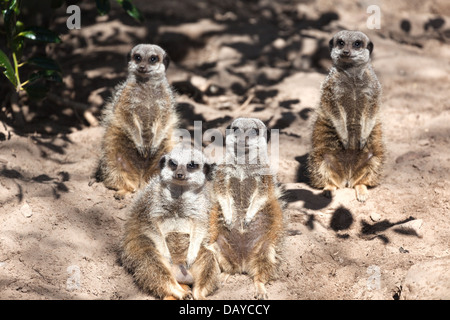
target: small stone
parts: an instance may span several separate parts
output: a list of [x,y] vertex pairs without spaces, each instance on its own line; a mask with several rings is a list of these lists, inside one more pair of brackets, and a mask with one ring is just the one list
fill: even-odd
[[32,210],[31,209],[31,208],[27,202],[25,202],[25,204],[20,208],[20,212],[27,218],[30,218],[33,214]]
[[281,50],[282,49],[286,46],[286,42],[285,40],[281,38],[277,38],[273,43],[273,46],[277,49]]
[[208,80],[202,77],[194,75],[195,76],[192,76],[190,80],[191,84],[203,92],[207,89],[209,85]]
[[381,220],[381,215],[378,213],[374,212],[370,214],[370,217],[372,221],[376,222]]

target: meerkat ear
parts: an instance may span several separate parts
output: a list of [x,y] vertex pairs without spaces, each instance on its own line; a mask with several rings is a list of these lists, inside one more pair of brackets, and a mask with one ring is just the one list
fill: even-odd
[[230,123],[225,129],[225,138],[228,134],[232,133],[231,126],[232,123]]
[[170,62],[170,58],[167,53],[164,53],[163,59],[163,63],[165,67],[166,71],[168,69]]
[[367,50],[368,48],[370,55],[372,52],[374,47],[373,42],[370,41],[367,45]]
[[216,168],[216,164],[215,163],[209,164],[211,163],[205,163],[204,166],[204,173],[206,177],[207,180],[209,181],[213,180],[214,176],[215,168]]
[[161,157],[159,161],[159,165],[160,169],[163,169],[165,165],[166,160],[166,156],[165,155]]
[[271,133],[269,129],[267,128],[262,130],[266,131],[264,132],[266,139],[267,144],[269,142],[271,137]]
[[329,46],[330,53],[332,51],[334,44],[334,37],[330,39],[328,44]]

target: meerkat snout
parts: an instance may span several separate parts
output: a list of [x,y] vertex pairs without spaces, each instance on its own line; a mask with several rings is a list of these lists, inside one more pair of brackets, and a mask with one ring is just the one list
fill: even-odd
[[129,71],[139,78],[156,78],[164,76],[169,64],[170,59],[166,52],[160,47],[156,45],[148,44],[139,44],[132,49],[128,56],[128,61]]
[[329,46],[334,66],[335,65],[361,64],[366,63],[370,60],[370,56],[373,50],[373,44],[368,37],[363,32],[357,31],[350,31],[344,30],[335,34],[329,42]]

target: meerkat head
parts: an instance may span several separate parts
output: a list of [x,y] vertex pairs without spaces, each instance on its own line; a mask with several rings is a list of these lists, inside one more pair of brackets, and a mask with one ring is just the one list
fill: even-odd
[[374,45],[367,36],[363,32],[343,30],[335,34],[329,42],[329,47],[331,52],[331,56],[334,65],[341,66],[355,66],[365,64],[370,61],[370,56],[373,50]]
[[129,72],[138,78],[143,79],[149,79],[151,78],[156,79],[164,77],[170,61],[168,56],[166,52],[160,47],[156,45],[150,44],[139,44],[134,47],[128,55],[128,68]]
[[238,118],[232,122],[229,129],[227,129],[226,140],[226,152],[227,160],[233,161],[236,160],[238,164],[260,164],[267,161],[267,142],[268,132],[266,126],[261,120],[254,118]]
[[165,184],[184,186],[194,189],[203,186],[207,181],[212,179],[212,165],[207,160],[202,151],[185,144],[180,143],[173,148],[172,151],[163,156],[159,162],[161,171],[160,173],[161,179]]

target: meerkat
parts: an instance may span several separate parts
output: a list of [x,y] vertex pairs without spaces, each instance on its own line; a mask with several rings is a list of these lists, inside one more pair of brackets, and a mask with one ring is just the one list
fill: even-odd
[[115,92],[111,100],[105,107],[102,123],[105,128],[105,131],[101,147],[101,154],[97,172],[97,181],[103,181],[106,187],[116,190],[115,197],[119,199],[145,186],[148,179],[158,171],[158,162],[162,155],[170,151],[173,146],[172,134],[178,123],[178,118],[175,108],[175,99],[173,91],[166,77],[166,72],[170,60],[165,51],[159,46],[150,44],[140,44],[132,48],[129,54],[128,71],[127,79],[115,88]]
[[321,85],[321,96],[312,132],[312,150],[308,157],[308,171],[312,186],[323,189],[323,194],[328,197],[332,197],[338,188],[350,187],[355,189],[356,199],[361,202],[367,201],[368,193],[368,187],[379,185],[382,167],[385,159],[385,148],[383,142],[380,112],[381,86],[372,67],[370,58],[374,45],[364,33],[357,31],[344,31],[337,32],[329,42],[330,51],[333,64],[327,77]]
[[[146,187],[138,193],[131,209],[131,213],[125,225],[125,230],[121,245],[121,259],[123,266],[132,273],[137,284],[144,290],[158,298],[167,298],[186,299],[192,297],[196,299],[203,299],[217,288],[220,271],[217,261],[212,251],[206,248],[208,244],[208,222],[211,203],[210,196],[210,190],[212,186],[212,166],[200,150],[181,144],[175,146],[172,151],[162,157],[160,161],[160,174],[153,176]],[[185,287],[180,284],[193,285],[192,293]]]
[[264,299],[268,297],[265,285],[268,281],[276,277],[281,259],[281,245],[283,237],[284,227],[283,211],[285,204],[282,198],[282,189],[274,174],[270,172],[270,166],[267,154],[267,129],[263,122],[254,118],[238,118],[231,123],[231,130],[227,130],[226,139],[226,153],[225,160],[216,167],[213,190],[214,197],[210,220],[210,247],[216,255],[221,269],[225,274],[246,273],[253,278],[255,289],[255,298]]

